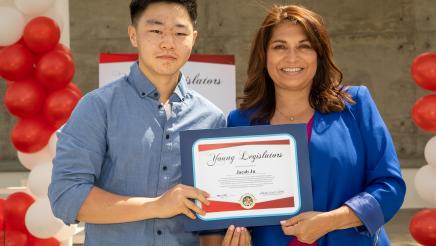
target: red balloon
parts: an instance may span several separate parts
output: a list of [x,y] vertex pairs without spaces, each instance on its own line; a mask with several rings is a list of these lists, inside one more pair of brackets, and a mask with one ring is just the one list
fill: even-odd
[[5,233],[5,244],[3,245],[8,246],[21,246],[28,245],[28,237],[25,232],[14,230],[6,230]]
[[77,93],[67,88],[55,91],[48,95],[43,108],[44,114],[48,122],[52,124],[56,129],[62,126],[69,118],[80,97],[76,95]]
[[17,192],[8,196],[6,200],[4,205],[5,221],[6,230],[14,230],[28,233],[25,224],[25,215],[28,209],[34,201],[34,198],[27,194],[23,192]]
[[[59,51],[69,55],[69,57],[73,60],[74,60],[72,54],[71,50],[67,47],[64,45],[60,43],[58,43],[54,49],[51,51]],[[37,63],[38,63],[42,56],[43,58],[44,54],[45,53],[38,53],[40,54],[35,54],[36,62]]]
[[6,80],[6,87],[12,86],[11,85],[15,82],[7,80]]
[[15,44],[10,46],[9,46],[2,50],[0,54],[0,73],[5,80],[10,80],[14,81],[26,79],[32,75],[34,63],[34,58],[31,52],[28,48],[21,44]]
[[33,153],[38,151],[45,147],[48,143],[50,136],[55,130],[46,122],[42,119],[38,117],[39,118],[21,118],[12,130],[11,137],[12,142],[15,148],[20,151],[26,153]]
[[26,45],[22,36],[15,44],[21,44],[25,46],[26,46]]
[[75,67],[73,61],[70,56],[66,53],[58,50],[53,51],[49,52],[40,58],[36,67],[36,72],[37,80],[43,84],[47,88],[53,90],[64,88],[72,79],[74,75]]
[[72,82],[67,85],[67,89],[68,89],[75,93],[75,95],[79,98],[81,98],[83,95],[82,91],[80,89],[77,85]]
[[60,51],[66,53],[73,59],[72,53],[70,49],[64,45],[60,43],[58,43],[54,50]]
[[[0,57],[3,55],[1,54],[5,47],[1,46],[0,47]],[[0,78],[3,77],[1,73],[1,68],[0,71]]]
[[4,99],[4,103],[6,107],[11,114],[15,116],[22,117],[29,117],[37,114],[41,111],[46,95],[45,91],[41,85],[36,81],[32,79],[16,82],[8,86]]
[[60,29],[56,22],[52,19],[44,16],[40,16],[33,19],[27,24],[24,30],[23,37],[25,44],[33,51],[37,53],[42,53],[47,52],[55,48],[60,38]]
[[427,95],[417,100],[412,109],[412,118],[417,126],[426,131],[432,132],[436,132],[436,95]]
[[28,236],[28,246],[60,246],[61,244],[58,240],[52,237],[53,238],[43,239],[37,238],[33,236],[29,235]]
[[412,76],[413,78],[419,86],[425,89],[436,91],[436,53],[423,53],[415,58],[412,63],[411,70]]
[[4,217],[4,206],[5,200],[0,198],[0,242],[4,242],[5,240],[4,235],[5,225],[4,227],[5,222]]
[[[5,200],[0,198],[0,234],[4,231],[5,228],[4,227],[5,220],[4,217],[4,208]],[[1,235],[0,236],[1,239]],[[0,241],[1,243],[1,240]]]
[[418,242],[424,245],[428,246],[432,245],[436,245],[436,209],[426,209],[416,213],[413,217],[409,225],[409,230],[414,239]]

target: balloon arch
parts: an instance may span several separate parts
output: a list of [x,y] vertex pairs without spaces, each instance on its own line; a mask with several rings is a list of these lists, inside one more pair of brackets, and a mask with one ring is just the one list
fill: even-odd
[[58,0],[0,0],[0,75],[6,82],[6,91],[4,97],[4,104],[9,113],[17,118],[17,122],[11,131],[11,141],[17,152],[18,158],[22,165],[31,171],[28,177],[27,187],[30,193],[18,192],[11,194],[5,199],[0,199],[0,242],[6,242],[6,245],[34,245],[43,246],[60,245],[62,241],[69,241],[76,229],[75,225],[67,226],[60,220],[53,216],[47,196],[48,186],[51,180],[52,160],[55,154],[55,147],[57,139],[55,133],[68,119],[72,111],[82,95],[81,91],[72,81],[75,70],[73,58],[70,49],[59,42],[61,37],[62,21],[54,15],[49,14]]
[[[414,181],[416,190],[423,200],[436,206],[436,135],[427,142],[424,151],[425,160],[429,164],[420,168],[417,173]],[[436,209],[425,209],[415,214],[410,222],[409,229],[415,240],[424,245],[436,245]],[[412,64],[411,69],[412,76],[416,83],[418,85],[424,89],[432,91],[436,91],[436,53],[423,53],[415,58]],[[417,100],[412,109],[411,114],[413,120],[418,127],[427,132],[436,133],[436,94],[431,94],[424,96]]]

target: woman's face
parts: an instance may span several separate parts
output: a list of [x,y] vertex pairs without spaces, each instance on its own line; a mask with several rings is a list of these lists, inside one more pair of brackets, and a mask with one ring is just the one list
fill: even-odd
[[274,83],[276,91],[279,90],[290,90],[295,91],[306,90],[310,91],[311,85],[317,69],[317,53],[313,48],[306,35],[303,28],[298,24],[289,22],[285,22],[275,27],[273,31],[272,36],[267,48],[267,70]]

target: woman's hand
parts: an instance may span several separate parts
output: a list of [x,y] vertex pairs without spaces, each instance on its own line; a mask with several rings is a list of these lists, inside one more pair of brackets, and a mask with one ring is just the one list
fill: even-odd
[[346,229],[362,225],[362,223],[353,211],[352,209],[345,205],[344,205],[336,209],[328,212],[321,212],[311,211],[302,213],[285,221],[281,221],[282,229],[285,235],[295,236],[300,242],[312,244],[313,243],[326,234],[332,231],[340,229]]
[[224,237],[222,244],[222,246],[247,246],[251,245],[251,238],[250,234],[246,228],[242,227],[235,227],[234,225],[230,225]]
[[333,230],[331,227],[331,222],[327,213],[311,211],[309,212],[305,212],[298,215],[287,220],[281,222],[282,229],[285,235],[295,236],[300,242],[305,243],[311,244],[315,242],[320,238],[329,232]]
[[240,227],[236,227],[231,224],[226,232],[225,236],[221,234],[217,234],[201,235],[200,238],[200,245],[203,246],[247,246],[251,245],[251,238],[250,234],[246,228]]

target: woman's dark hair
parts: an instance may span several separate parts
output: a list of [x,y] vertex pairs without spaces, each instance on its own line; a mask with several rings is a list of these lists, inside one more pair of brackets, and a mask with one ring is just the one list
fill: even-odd
[[179,4],[185,7],[188,12],[190,17],[193,24],[195,24],[195,23],[197,19],[197,4],[196,0],[132,0],[130,4],[130,12],[131,20],[133,25],[136,25],[138,20],[150,4],[155,3],[163,2],[168,3],[174,3]]
[[333,55],[329,36],[323,20],[321,16],[303,7],[295,5],[289,5],[285,6],[273,6],[272,10],[266,17],[258,30],[252,45],[247,72],[247,79],[243,90],[243,94],[239,99],[241,100],[240,109],[243,111],[251,109],[256,109],[256,113],[252,116],[251,121],[269,121],[272,117],[276,108],[275,99],[275,91],[274,84],[266,68],[267,49],[274,29],[280,24],[289,21],[293,22],[301,26],[317,54],[317,68],[310,91],[309,100],[311,107],[320,112],[325,113],[342,111],[345,106],[345,102],[354,103],[350,95],[346,92],[341,84],[343,75],[333,61]]

